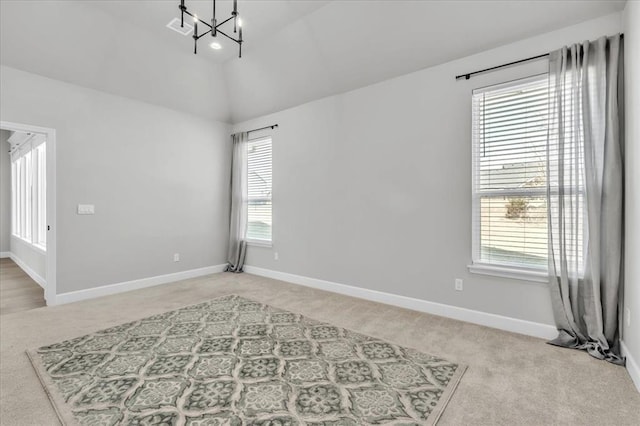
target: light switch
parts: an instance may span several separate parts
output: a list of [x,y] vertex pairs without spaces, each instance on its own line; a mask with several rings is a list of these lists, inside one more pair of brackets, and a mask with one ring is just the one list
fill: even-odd
[[84,204],[78,204],[77,209],[77,214],[80,215],[92,215],[95,213],[95,209],[94,205]]

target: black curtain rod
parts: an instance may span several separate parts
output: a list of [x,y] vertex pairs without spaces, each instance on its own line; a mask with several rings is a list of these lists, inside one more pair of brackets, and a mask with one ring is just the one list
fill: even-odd
[[476,71],[455,76],[456,81],[457,80],[464,78],[467,80],[472,76],[475,75],[492,71],[498,69],[511,66],[517,64],[534,60],[549,56],[549,53],[539,55],[516,61],[496,66]]
[[278,127],[278,124],[273,124],[275,125],[271,125],[259,128],[253,129],[246,132],[249,133],[250,133],[262,130],[269,129],[273,129]]
[[[457,80],[464,78],[467,80],[472,76],[475,75],[492,71],[498,69],[502,68],[507,67],[521,63],[543,58],[549,56],[549,52],[541,55],[534,56],[524,59],[504,64],[484,69],[468,73],[458,75],[454,78]],[[624,33],[621,33],[619,38],[624,39]]]

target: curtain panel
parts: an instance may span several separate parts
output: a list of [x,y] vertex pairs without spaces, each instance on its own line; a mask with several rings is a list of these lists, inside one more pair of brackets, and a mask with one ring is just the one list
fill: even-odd
[[560,346],[587,350],[592,356],[618,364],[625,363],[620,354],[619,340],[623,258],[623,146],[624,110],[623,87],[623,42],[620,34],[562,48],[550,54],[549,77],[549,131],[547,140],[548,176],[549,262],[550,286],[554,315],[559,334],[551,343]]
[[243,269],[246,253],[247,213],[248,184],[247,179],[247,152],[248,132],[243,132],[232,135],[232,160],[230,190],[231,197],[230,210],[228,254],[227,259],[228,263],[226,271],[237,273],[243,272]]

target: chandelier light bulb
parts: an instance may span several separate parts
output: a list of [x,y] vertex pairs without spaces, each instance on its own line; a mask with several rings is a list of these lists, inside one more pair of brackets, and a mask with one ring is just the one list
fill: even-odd
[[238,27],[242,27],[243,23],[242,19],[239,16],[237,20]]

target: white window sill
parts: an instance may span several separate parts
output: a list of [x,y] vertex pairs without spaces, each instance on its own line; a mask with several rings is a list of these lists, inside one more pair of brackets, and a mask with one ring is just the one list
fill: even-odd
[[46,254],[46,246],[35,244],[28,240],[14,234],[10,236],[16,240],[17,240],[26,245],[26,246],[34,251],[38,252],[42,254]]
[[468,265],[469,272],[473,273],[485,275],[495,276],[539,283],[548,283],[549,280],[547,271],[542,271],[530,270],[522,268],[514,268],[495,265],[478,263]]
[[252,246],[268,248],[271,248],[273,245],[272,241],[262,240],[247,240],[247,245]]

